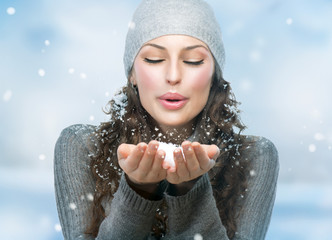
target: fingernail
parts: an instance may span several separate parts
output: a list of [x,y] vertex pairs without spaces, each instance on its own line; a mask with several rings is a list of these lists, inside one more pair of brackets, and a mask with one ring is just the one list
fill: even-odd
[[141,153],[144,153],[145,151],[145,145],[141,146],[143,145],[139,145],[139,149]]
[[158,146],[153,144],[152,144],[150,145],[149,146],[150,150],[154,150],[158,148]]
[[178,148],[177,148],[174,150],[175,154],[179,156],[181,152],[182,151]]
[[191,151],[192,149],[191,145],[188,145],[183,147],[186,151]]
[[162,152],[158,152],[159,157],[163,159],[165,159],[165,154]]

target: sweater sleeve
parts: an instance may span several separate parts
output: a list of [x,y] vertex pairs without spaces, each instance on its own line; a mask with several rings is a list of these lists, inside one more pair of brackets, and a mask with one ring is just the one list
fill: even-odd
[[164,239],[196,239],[198,235],[204,238],[202,239],[220,240],[224,240],[228,239],[225,227],[222,224],[219,215],[215,200],[213,196],[212,189],[207,172],[197,181],[192,189],[186,194],[182,196],[174,196],[166,195],[165,197],[168,208],[168,216],[169,232]]
[[56,143],[54,157],[54,166],[55,188],[57,207],[61,226],[64,239],[94,239],[84,234],[89,220],[89,212],[92,202],[95,185],[89,166],[90,160],[89,156],[89,151],[86,144],[86,140],[92,131],[92,126],[80,125],[74,125],[63,130]]
[[265,138],[259,138],[248,150],[248,154],[244,154],[248,160],[252,162],[246,195],[243,207],[238,220],[238,227],[235,238],[237,240],[252,240],[250,239],[260,240],[264,239],[270,222],[271,217],[276,194],[276,187],[279,170],[278,153],[273,143]]
[[101,224],[97,240],[103,240],[110,239],[114,240],[121,239],[154,239],[150,234],[157,208],[159,207],[163,200],[157,201],[151,201],[144,198],[139,195],[128,185],[124,175],[122,175],[118,189],[113,198],[111,206],[110,213]]

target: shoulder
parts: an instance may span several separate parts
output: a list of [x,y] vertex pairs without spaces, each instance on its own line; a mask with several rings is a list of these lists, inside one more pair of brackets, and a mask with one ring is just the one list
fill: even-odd
[[264,137],[248,135],[244,136],[243,135],[244,142],[243,140],[244,150],[244,154],[248,156],[249,157],[255,157],[259,156],[272,158],[274,159],[278,159],[278,152],[276,147],[273,142],[268,139]]
[[65,128],[66,129],[63,129],[58,140],[70,139],[75,138],[82,141],[88,140],[92,134],[96,131],[96,126],[90,125],[80,124],[76,124]]
[[277,149],[273,142],[268,139],[264,137],[254,136],[243,136],[244,141],[243,142],[243,148],[241,153],[242,157],[242,160],[249,161],[251,170],[249,175],[258,177],[260,176],[264,178],[273,178],[270,180],[276,181],[278,176],[279,168],[279,158]]
[[94,135],[96,127],[91,125],[75,124],[77,125],[72,125],[62,130],[61,134],[57,140],[54,151],[54,162],[55,166],[62,166],[62,167],[73,164],[76,165],[82,162],[82,161],[86,162],[90,160],[90,155],[95,153],[96,149],[96,145]]
[[75,124],[63,129],[57,141],[56,146],[56,150],[59,145],[71,145],[71,147],[75,147],[75,146],[83,148],[93,148],[94,142],[95,141],[94,134],[96,130],[96,126],[91,125],[79,124]]

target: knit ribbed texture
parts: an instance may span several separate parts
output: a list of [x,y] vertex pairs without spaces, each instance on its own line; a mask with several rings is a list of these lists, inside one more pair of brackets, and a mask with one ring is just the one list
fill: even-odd
[[[64,239],[94,239],[83,234],[90,219],[89,210],[92,204],[88,196],[94,192],[95,183],[89,167],[90,161],[89,153],[93,153],[95,147],[90,137],[95,127],[84,125],[74,125],[64,130],[57,142],[55,150],[54,167],[57,206]],[[238,220],[238,229],[234,240],[260,240],[264,239],[270,220],[275,197],[278,172],[278,156],[275,146],[266,138],[249,137],[247,142],[252,142],[251,147],[241,153],[241,161],[250,161],[252,169],[247,191],[244,197],[244,205]],[[217,207],[213,196],[208,174],[204,174],[195,184],[189,192],[182,196],[170,196],[165,192],[164,199],[168,207],[167,210],[169,229],[164,239],[193,239],[196,234],[200,234],[205,239],[228,239],[225,228],[221,223]],[[110,213],[101,224],[99,234],[97,239],[101,240],[108,239],[155,239],[150,233],[154,220],[154,215],[161,201],[150,201],[140,196],[127,184],[126,179],[122,176],[119,188],[116,193],[113,200],[105,203],[105,207],[110,207]]]
[[61,135],[55,147],[54,164],[55,186],[57,207],[63,234],[65,239],[93,239],[83,235],[90,220],[89,213],[89,209],[92,202],[90,197],[94,195],[95,183],[90,168],[89,169],[90,160],[88,156],[89,152],[89,143],[87,140],[93,129],[91,126],[81,125],[75,125],[64,130]]
[[124,62],[125,72],[128,77],[132,67],[135,57],[144,43],[161,36],[173,34],[186,35],[197,38],[207,44],[216,61],[217,66],[221,69],[223,69],[225,56],[220,27],[211,8],[205,1],[201,0],[143,0],[136,10],[133,16],[132,21],[129,27],[126,39],[124,58]]

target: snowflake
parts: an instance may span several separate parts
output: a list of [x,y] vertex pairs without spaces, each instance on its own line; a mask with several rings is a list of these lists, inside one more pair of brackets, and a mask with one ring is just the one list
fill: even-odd
[[11,90],[7,90],[4,94],[3,96],[3,100],[6,102],[7,102],[11,99],[12,95],[12,91]]
[[70,203],[69,206],[70,209],[75,210],[77,207],[75,203]]
[[38,73],[40,77],[44,77],[45,75],[45,70],[44,69],[40,69],[39,68]]
[[250,170],[250,176],[252,177],[256,176],[256,171],[254,170]]
[[69,68],[68,70],[69,74],[73,74],[75,71],[75,69],[73,68]]
[[10,7],[8,8],[7,9],[7,14],[10,15],[14,15],[16,11],[14,7]]
[[134,30],[136,26],[135,22],[131,21],[128,23],[128,28],[132,30]]
[[314,136],[314,139],[318,141],[324,140],[325,138],[325,136],[324,135],[320,133],[316,133]]
[[92,193],[88,193],[87,195],[87,199],[90,201],[93,201],[94,197]]
[[314,144],[310,144],[308,148],[309,152],[313,152],[312,153],[316,151],[316,145]]
[[194,235],[194,240],[203,240],[203,236],[201,234],[197,233]]
[[62,229],[60,224],[55,224],[54,227],[55,231],[60,232]]
[[87,77],[88,76],[84,73],[81,73],[80,76],[82,79],[86,79]]
[[287,25],[291,25],[293,23],[293,19],[291,18],[287,18],[286,23]]

